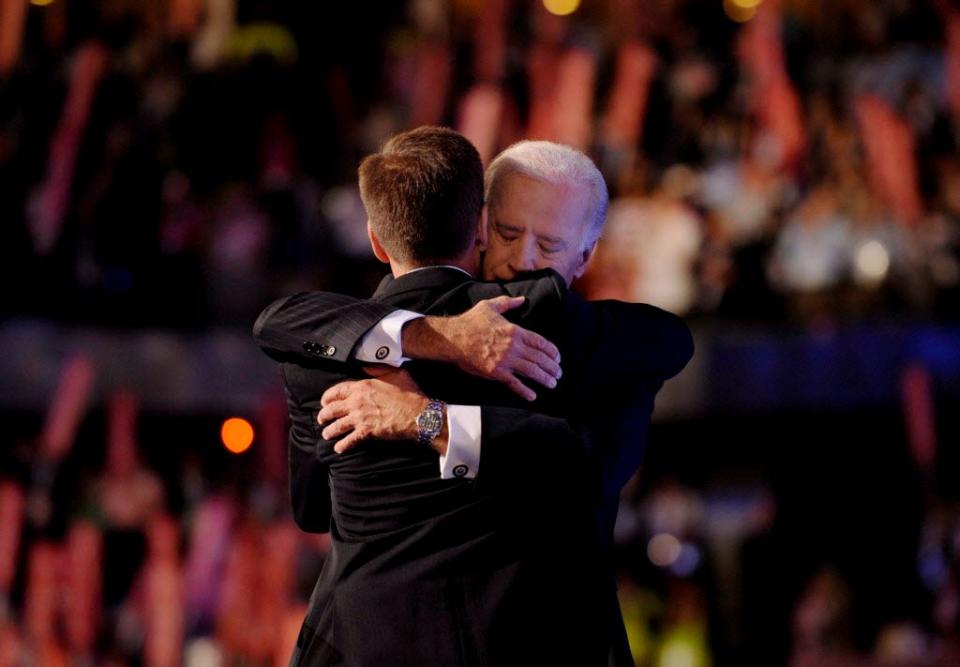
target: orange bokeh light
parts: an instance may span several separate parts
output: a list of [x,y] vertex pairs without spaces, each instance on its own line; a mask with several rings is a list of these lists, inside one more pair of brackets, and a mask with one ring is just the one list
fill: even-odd
[[249,449],[252,444],[254,437],[254,429],[250,422],[245,419],[237,417],[232,417],[224,421],[221,428],[221,439],[224,446],[227,450],[235,454],[239,454],[244,452]]

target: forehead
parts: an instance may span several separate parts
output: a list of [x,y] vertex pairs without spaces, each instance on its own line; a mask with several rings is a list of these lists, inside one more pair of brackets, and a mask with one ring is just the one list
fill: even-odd
[[523,173],[513,172],[502,177],[491,207],[491,214],[496,222],[517,227],[529,228],[542,233],[547,233],[551,230],[576,228],[586,224],[589,204],[589,192],[585,186],[557,184],[531,177]]

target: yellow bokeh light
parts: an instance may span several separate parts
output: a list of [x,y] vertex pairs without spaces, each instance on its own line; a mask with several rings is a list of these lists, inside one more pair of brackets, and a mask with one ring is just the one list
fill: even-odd
[[233,417],[224,421],[221,428],[221,439],[225,448],[232,453],[239,454],[244,452],[249,449],[252,444],[254,437],[254,430],[249,421],[237,417]]
[[565,16],[571,14],[577,10],[581,4],[580,0],[543,0],[544,7],[552,14],[560,16]]
[[760,3],[758,2],[752,6],[743,6],[752,0],[724,0],[723,5],[725,14],[732,20],[739,23],[744,23],[752,19],[757,14],[757,7]]
[[730,0],[731,4],[742,9],[754,9],[760,5],[763,0]]
[[54,0],[30,0],[30,3],[36,6],[47,6],[53,3]]

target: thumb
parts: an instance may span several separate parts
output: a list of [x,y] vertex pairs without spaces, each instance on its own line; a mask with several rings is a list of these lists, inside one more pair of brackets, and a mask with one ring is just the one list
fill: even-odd
[[501,296],[488,300],[488,304],[492,307],[495,312],[502,314],[506,312],[517,308],[523,305],[525,298],[524,296],[509,297],[507,296]]

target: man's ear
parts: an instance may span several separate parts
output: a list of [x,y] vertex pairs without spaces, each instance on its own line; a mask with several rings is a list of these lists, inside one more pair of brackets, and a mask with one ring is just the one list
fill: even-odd
[[478,222],[478,226],[476,238],[476,244],[479,251],[483,252],[487,249],[489,237],[488,226],[488,209],[486,205],[482,207]]
[[597,247],[598,241],[594,241],[589,247],[582,250],[579,259],[579,263],[574,271],[573,279],[579,278],[585,273],[590,261],[595,253]]
[[374,255],[381,262],[389,264],[390,260],[387,254],[372,228],[372,227],[368,218],[367,225],[367,232]]

